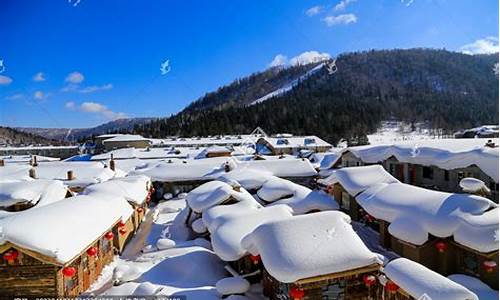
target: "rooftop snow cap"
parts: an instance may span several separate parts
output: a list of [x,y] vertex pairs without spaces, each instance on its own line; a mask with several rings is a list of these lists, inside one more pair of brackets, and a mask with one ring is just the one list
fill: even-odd
[[0,182],[0,207],[7,207],[16,204],[30,204],[40,206],[46,205],[63,199],[65,198],[68,191],[66,186],[61,181],[55,180],[45,180],[41,179],[39,180],[31,180],[23,181],[25,180],[6,181]]
[[429,234],[443,238],[454,236],[456,241],[481,252],[486,252],[498,250],[498,243],[495,239],[495,234],[494,230],[498,230],[498,209],[488,210],[498,206],[490,200],[479,196],[467,194],[455,194],[430,190],[401,183],[378,183],[356,197],[357,202],[371,215],[377,218],[391,223],[388,228],[392,236],[415,245],[421,245],[428,241]]
[[422,265],[405,258],[398,258],[388,263],[383,270],[387,277],[394,282],[415,299],[429,299],[450,300],[478,300],[478,297],[472,292],[463,286],[427,268]]
[[291,217],[262,224],[244,238],[242,244],[247,251],[254,255],[260,255],[267,271],[280,282],[291,283],[301,279],[341,272],[380,263],[377,255],[369,250],[352,228],[349,216],[339,211],[327,211],[311,214]]
[[150,180],[147,176],[141,175],[137,175],[135,176],[131,176],[111,179],[111,180],[101,183],[88,186],[83,192],[83,194],[88,195],[96,195],[100,194],[109,195],[113,195],[124,198],[128,201],[134,203],[138,205],[142,205],[146,199],[150,185]]

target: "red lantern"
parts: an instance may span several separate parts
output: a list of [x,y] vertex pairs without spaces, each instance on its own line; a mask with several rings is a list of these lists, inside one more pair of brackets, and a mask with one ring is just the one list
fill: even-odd
[[437,249],[440,253],[444,253],[447,249],[447,247],[448,247],[446,243],[442,241],[435,243],[436,250]]
[[494,261],[484,261],[483,263],[483,267],[487,273],[489,273],[493,272],[496,267],[497,267],[497,263]]
[[76,269],[73,267],[67,267],[63,268],[62,272],[65,277],[73,277],[76,273]]
[[127,233],[127,229],[125,228],[120,228],[119,230],[119,234],[122,235],[126,234]]
[[291,299],[296,300],[300,300],[304,298],[305,294],[304,290],[297,287],[292,287],[289,292],[289,295]]
[[120,220],[118,224],[118,227],[124,227],[126,224],[122,221]]
[[91,247],[87,249],[86,253],[90,256],[95,256],[97,254],[98,250],[96,247]]
[[254,263],[252,264],[257,264],[259,263],[261,259],[260,255],[250,255],[250,260]]
[[389,282],[388,280],[385,286],[385,289],[391,293],[394,293],[398,291],[399,290],[399,286],[395,283],[394,282],[389,280]]
[[18,255],[18,251],[16,250],[11,250],[3,254],[3,259],[9,261],[7,262],[12,262],[17,259]]
[[111,232],[107,232],[104,237],[108,240],[112,240],[114,236],[113,232],[109,231]]
[[365,285],[365,286],[369,287],[376,283],[376,277],[374,275],[370,275],[366,274],[363,277],[363,281]]
[[141,213],[145,210],[141,207],[138,207],[137,210],[138,213]]

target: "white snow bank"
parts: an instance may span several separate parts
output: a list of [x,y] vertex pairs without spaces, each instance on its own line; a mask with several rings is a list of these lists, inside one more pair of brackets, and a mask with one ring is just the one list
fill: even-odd
[[162,238],[157,240],[156,246],[159,250],[163,250],[173,248],[176,246],[176,242],[170,239],[166,238]]
[[242,187],[239,192],[234,190],[232,186],[224,182],[218,181],[210,181],[196,188],[189,192],[186,198],[187,204],[196,212],[200,213],[211,207],[221,204],[232,198],[237,201],[254,201],[253,197],[244,189]]
[[[393,156],[400,162],[430,166],[432,165],[447,170],[467,167],[473,165],[477,165],[480,169],[497,182],[499,181],[499,171],[498,166],[499,152],[499,148],[491,148],[485,146],[489,139],[437,139],[433,140],[424,140],[404,142],[393,144],[360,146],[347,148],[343,152],[349,151],[366,163],[376,163]],[[498,138],[492,139],[494,143],[498,145]]]
[[454,233],[454,240],[459,243],[468,247],[484,253],[499,250],[498,241],[499,219],[499,208],[497,207],[486,212],[480,215],[464,215],[461,219],[461,223]]
[[333,174],[326,178],[318,180],[318,182],[325,185],[329,185],[339,183],[350,195],[355,196],[370,187],[378,183],[389,183],[400,182],[390,174],[380,165],[370,165],[372,166],[349,167],[336,170]]
[[64,201],[59,201],[42,207],[26,210],[0,220],[0,227],[2,234],[0,238],[0,244],[7,242],[29,249],[55,259],[59,263],[64,264],[70,261],[94,241],[108,230],[126,214],[131,215],[133,211],[129,204],[122,198],[100,195],[99,198],[83,195],[70,198]]
[[99,195],[97,194],[113,195],[124,198],[128,201],[134,203],[138,205],[142,205],[146,200],[151,183],[149,178],[143,175],[135,175],[137,176],[132,176],[117,178],[112,179],[102,183],[90,185],[84,189],[83,194],[90,195]]
[[255,199],[249,197],[248,201],[244,201],[238,202],[234,204],[226,205],[214,206],[204,212],[202,216],[202,220],[209,231],[213,231],[224,221],[222,221],[226,215],[230,215],[234,216],[239,214],[243,215],[249,211],[254,211],[254,210],[262,208],[262,205],[258,203]]
[[420,264],[404,258],[398,258],[390,262],[385,266],[383,271],[387,277],[395,283],[410,295],[416,299],[420,299],[424,294],[429,297],[424,299],[455,300],[478,300],[478,297],[472,292],[466,288],[447,278],[427,268]]
[[484,283],[477,278],[461,274],[455,274],[448,276],[448,280],[449,279],[463,286],[471,291],[476,294],[479,300],[499,300],[499,291],[494,290]]
[[216,288],[220,295],[225,295],[238,294],[242,294],[248,291],[250,287],[250,283],[245,279],[242,277],[238,276],[236,277],[232,277],[224,278],[220,280],[216,283]]
[[285,219],[292,216],[291,209],[283,205],[278,205],[270,207],[266,207],[259,209],[250,209],[243,213],[239,212],[232,213],[228,212],[221,216],[219,216],[215,222],[218,226],[213,225],[209,227],[211,235],[213,249],[218,256],[225,261],[236,261],[248,253],[241,244],[244,237],[258,226],[268,221]]
[[273,277],[282,282],[289,283],[306,278],[340,272],[370,265],[379,262],[377,255],[368,250],[351,226],[349,216],[341,212],[335,211],[329,211],[291,217],[262,224],[244,238],[242,247],[254,255],[260,255],[265,268]]
[[202,219],[201,218],[196,220],[192,223],[192,228],[194,232],[201,234],[207,232],[207,228],[204,223]]
[[4,181],[0,182],[0,207],[7,207],[16,204],[30,204],[40,206],[46,205],[64,199],[68,191],[66,186],[61,181],[51,180],[16,180],[12,181]]
[[[416,245],[421,245],[428,241],[428,234],[443,238],[451,236],[458,232],[458,237],[461,242],[466,242],[468,246],[479,251],[493,247],[491,242],[486,242],[486,238],[477,238],[470,235],[471,231],[482,232],[488,232],[495,227],[494,217],[496,214],[496,228],[498,228],[498,209],[495,213],[483,214],[489,209],[497,205],[485,198],[468,194],[455,194],[436,191],[401,183],[381,183],[373,186],[356,197],[357,202],[371,215],[377,218],[391,223],[388,228],[390,233],[397,238]],[[488,228],[481,227],[481,222],[487,223]]]

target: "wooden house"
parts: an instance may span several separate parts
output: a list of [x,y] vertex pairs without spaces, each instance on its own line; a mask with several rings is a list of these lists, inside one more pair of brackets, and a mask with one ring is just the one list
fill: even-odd
[[10,216],[0,220],[0,225],[3,234],[0,240],[0,296],[78,296],[90,287],[100,274],[104,266],[112,261],[114,253],[113,239],[119,223],[122,219],[124,214],[131,214],[132,210],[126,201],[121,202],[83,195],[74,197],[64,201],[60,201],[41,207]]
[[314,152],[325,152],[332,148],[332,145],[316,136],[296,136],[284,134],[285,135],[279,135],[272,137],[262,137],[257,140],[256,144],[257,152],[261,154],[270,155],[297,154],[302,150],[308,150]]
[[146,148],[152,146],[152,141],[139,135],[133,135],[123,134],[119,135],[106,139],[102,140],[101,144],[102,143],[106,151],[109,151],[121,148]]
[[262,283],[264,290],[264,295],[271,299],[372,299],[376,295],[378,282],[376,278],[381,267],[377,256],[368,249],[357,235],[349,224],[350,220],[348,216],[341,212],[335,211],[328,211],[311,214],[296,216],[262,224],[244,238],[242,244],[252,255],[259,255],[262,261],[263,275]]

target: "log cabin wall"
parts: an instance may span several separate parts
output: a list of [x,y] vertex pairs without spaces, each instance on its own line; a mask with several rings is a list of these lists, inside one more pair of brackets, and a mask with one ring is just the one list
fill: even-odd
[[135,229],[133,218],[133,214],[125,223],[124,226],[120,226],[120,224],[117,224],[113,229],[114,237],[113,242],[114,240],[114,245],[119,253],[121,253],[128,242],[133,236]]

